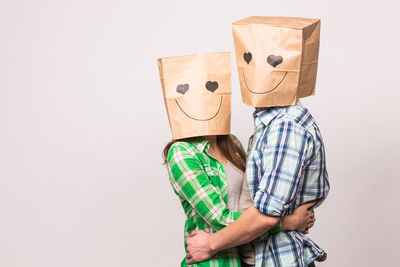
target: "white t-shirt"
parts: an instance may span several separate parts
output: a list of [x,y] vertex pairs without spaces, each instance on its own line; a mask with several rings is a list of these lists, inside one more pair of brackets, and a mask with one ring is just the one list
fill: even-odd
[[[228,201],[227,206],[231,211],[235,212],[237,211],[242,212],[246,210],[252,204],[252,200],[250,194],[245,173],[228,161],[228,163],[223,165],[225,172],[227,182],[228,192]],[[254,247],[252,243],[248,243],[243,245],[239,247],[239,251],[240,257],[242,261],[249,265],[255,265],[255,251]]]

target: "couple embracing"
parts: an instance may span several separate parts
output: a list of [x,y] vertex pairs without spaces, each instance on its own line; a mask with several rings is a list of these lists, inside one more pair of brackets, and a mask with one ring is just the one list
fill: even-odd
[[325,162],[325,153],[321,134],[315,121],[307,109],[299,102],[299,98],[314,95],[318,60],[320,21],[315,19],[276,17],[250,17],[233,23],[233,33],[237,66],[243,103],[254,107],[254,134],[249,138],[247,154],[237,138],[230,133],[231,101],[231,74],[230,53],[212,53],[163,58],[158,60],[164,98],[173,138],[164,149],[164,158],[169,174],[169,179],[175,193],[179,198],[187,218],[185,224],[185,243],[186,255],[180,266],[216,266],[220,267],[251,266],[315,266],[315,261],[325,261],[326,253],[306,235],[315,222],[314,209],[320,205],[330,191]]

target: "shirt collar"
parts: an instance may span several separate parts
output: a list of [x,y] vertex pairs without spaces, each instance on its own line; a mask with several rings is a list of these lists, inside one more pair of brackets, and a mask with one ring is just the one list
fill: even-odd
[[256,108],[253,114],[255,127],[258,128],[265,127],[269,125],[271,121],[275,119],[286,107],[270,107],[266,108]]
[[209,149],[210,143],[207,139],[201,136],[201,137],[198,138],[194,141],[191,143],[194,145],[202,152],[206,151],[207,153]]

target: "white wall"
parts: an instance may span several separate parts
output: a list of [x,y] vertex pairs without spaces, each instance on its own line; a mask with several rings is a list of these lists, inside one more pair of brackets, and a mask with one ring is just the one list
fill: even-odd
[[[161,150],[171,136],[163,103],[156,58],[161,57],[213,51],[233,51],[230,22],[252,15],[277,15],[322,18],[320,61],[316,96],[303,100],[319,123],[326,145],[328,165],[332,188],[329,198],[317,212],[317,221],[310,236],[328,252],[328,260],[317,266],[396,266],[400,223],[399,208],[399,146],[400,51],[398,12],[400,5],[395,1],[384,0],[286,1],[177,1],[110,1],[0,0],[0,267],[178,266],[183,256],[183,231],[184,215],[177,198],[173,193],[161,162]],[[252,109],[241,103],[236,70],[233,68],[233,131],[244,143],[252,130]]]

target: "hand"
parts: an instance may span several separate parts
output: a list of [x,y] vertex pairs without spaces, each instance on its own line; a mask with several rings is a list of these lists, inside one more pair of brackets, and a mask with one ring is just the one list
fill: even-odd
[[314,212],[311,208],[315,205],[315,202],[311,202],[304,204],[295,209],[294,213],[291,215],[285,216],[283,217],[281,222],[282,230],[295,230],[301,232],[305,234],[308,234],[310,228],[314,225],[315,219]]
[[[307,227],[306,227],[304,232],[303,233],[307,234],[309,233],[309,229],[313,227],[314,224],[316,219],[315,217],[314,210],[310,210],[312,211],[312,215],[307,225]],[[300,232],[302,232],[301,230]]]
[[205,232],[201,230],[197,230],[192,232],[186,242],[187,244],[187,252],[186,256],[187,260],[187,264],[192,264],[207,260],[208,259],[212,257],[212,256],[216,253],[212,251],[211,246],[211,234]]

